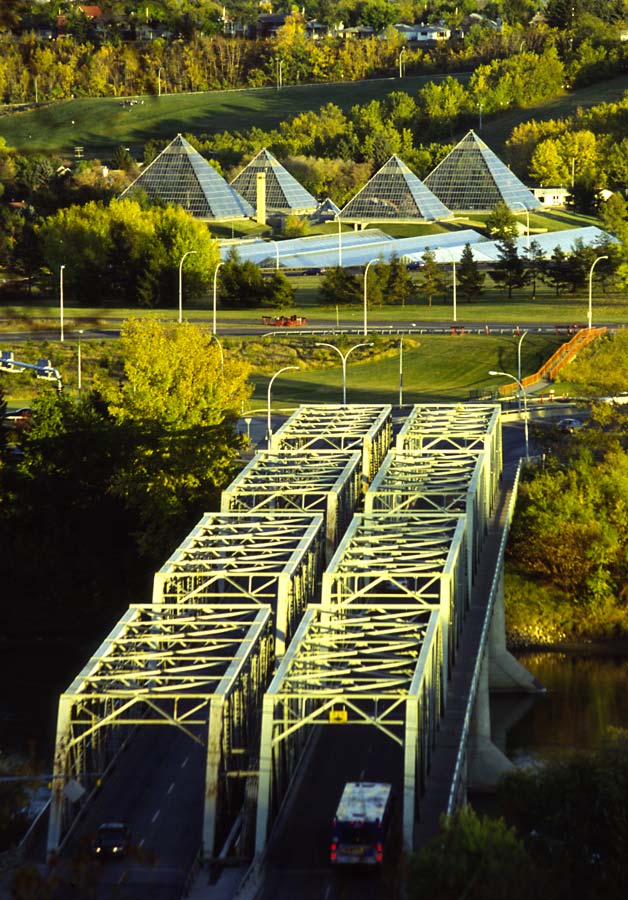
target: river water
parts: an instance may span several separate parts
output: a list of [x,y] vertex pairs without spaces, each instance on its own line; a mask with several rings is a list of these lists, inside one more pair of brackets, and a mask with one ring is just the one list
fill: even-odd
[[628,655],[546,652],[517,653],[517,659],[547,688],[547,693],[537,698],[505,696],[491,697],[493,740],[516,764],[539,759],[572,749],[595,749],[601,744],[608,727],[628,729]]

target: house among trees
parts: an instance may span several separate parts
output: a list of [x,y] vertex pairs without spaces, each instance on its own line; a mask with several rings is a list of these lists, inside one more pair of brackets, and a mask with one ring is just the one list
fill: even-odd
[[206,160],[179,134],[144,170],[121,195],[120,199],[131,197],[141,191],[151,200],[174,206],[180,206],[196,218],[205,221],[221,221],[253,217],[255,212],[252,206],[238,194]]

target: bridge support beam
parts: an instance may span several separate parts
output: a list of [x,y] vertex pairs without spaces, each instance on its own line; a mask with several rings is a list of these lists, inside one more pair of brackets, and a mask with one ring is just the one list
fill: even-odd
[[504,579],[502,570],[494,605],[489,636],[489,686],[491,691],[498,692],[514,692],[543,693],[545,689],[524,666],[519,663],[506,647],[505,615],[504,606]]
[[485,653],[481,667],[468,745],[468,788],[477,791],[489,791],[494,789],[502,776],[515,768],[513,764],[491,741],[491,727],[489,693],[489,664]]

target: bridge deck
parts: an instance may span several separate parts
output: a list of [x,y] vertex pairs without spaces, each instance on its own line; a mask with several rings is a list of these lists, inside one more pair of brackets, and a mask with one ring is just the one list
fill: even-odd
[[436,745],[427,779],[425,795],[420,801],[420,818],[415,833],[416,846],[421,847],[438,835],[440,816],[446,811],[465,717],[474,668],[476,662],[491,584],[495,573],[496,563],[513,484],[504,471],[504,481],[496,497],[496,502],[490,522],[471,596],[471,606],[466,616],[456,663],[447,688],[446,711],[440,722]]

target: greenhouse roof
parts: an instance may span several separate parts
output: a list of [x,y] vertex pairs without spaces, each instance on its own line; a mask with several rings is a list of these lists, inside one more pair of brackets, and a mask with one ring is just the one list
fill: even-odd
[[[394,254],[408,262],[420,261],[423,253],[429,248],[436,250],[437,262],[450,260],[453,252],[457,262],[466,242],[474,245],[485,240],[481,234],[470,229],[458,231],[396,239],[377,229],[367,229],[359,232],[343,232],[340,239],[342,267],[362,266],[374,259],[389,260]],[[339,238],[336,233],[281,241],[263,241],[259,240],[237,244],[222,244],[221,255],[223,260],[227,259],[232,249],[236,250],[241,261],[249,260],[259,265],[273,268],[279,260],[279,267],[294,269],[318,269],[336,266],[339,261]],[[443,252],[440,261],[438,252],[442,247]]]
[[[369,229],[357,232],[343,232],[341,236],[341,261],[344,268],[362,267],[372,260],[390,260],[393,255],[409,264],[421,264],[423,255],[428,248],[433,251],[437,263],[446,264],[460,261],[466,244],[470,244],[475,260],[480,263],[493,263],[499,259],[498,241],[488,241],[480,233],[470,229],[395,239],[378,229]],[[235,249],[241,261],[250,261],[267,268],[280,267],[286,269],[319,270],[336,266],[339,262],[339,241],[337,233],[279,241],[256,240],[238,243],[224,243],[221,247],[221,257],[224,262]],[[579,240],[586,245],[594,245],[606,240],[615,240],[597,226],[586,227],[530,235],[530,242],[535,241],[547,257],[551,256],[555,248],[559,247],[566,253],[572,253],[575,242]],[[520,254],[525,257],[528,237],[514,238]]]
[[392,156],[357,194],[351,199],[341,211],[339,217],[343,221],[376,221],[393,220],[402,222],[433,221],[452,217],[451,212],[418,178],[398,157]]
[[471,130],[450,152],[425,179],[425,185],[450,209],[456,212],[467,211],[492,211],[499,202],[503,202],[515,213],[521,206],[529,210],[540,207],[540,202],[482,140]]
[[257,176],[260,172],[266,175],[266,206],[269,211],[297,212],[312,212],[318,208],[318,202],[278,161],[268,150],[263,149],[254,158],[236,177],[231,184],[233,188],[253,206],[257,206]]
[[[530,243],[535,242],[545,258],[551,257],[555,249],[559,248],[568,255],[574,252],[576,242],[580,241],[585,246],[595,245],[605,241],[618,242],[612,235],[595,226],[584,227],[530,235]],[[500,257],[499,241],[486,241],[481,244],[472,246],[472,251],[476,262],[496,262]],[[526,258],[528,243],[528,237],[516,237],[515,242],[520,256]]]
[[169,205],[180,206],[196,218],[203,220],[229,220],[254,216],[254,208],[236,192],[220,175],[180,134],[145,168],[135,181],[121,194],[121,198],[128,198],[141,189],[152,200],[158,200]]

